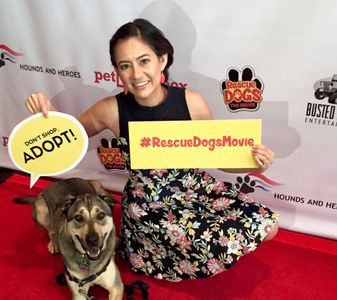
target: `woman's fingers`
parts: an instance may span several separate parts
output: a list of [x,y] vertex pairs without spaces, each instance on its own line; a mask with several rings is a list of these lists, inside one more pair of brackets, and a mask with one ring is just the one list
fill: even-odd
[[34,114],[35,113],[42,112],[44,116],[44,117],[48,117],[48,111],[53,110],[53,108],[50,101],[49,100],[43,93],[37,92],[38,93],[34,93],[27,98],[25,104],[27,108],[30,112]]
[[268,147],[264,145],[255,145],[252,150],[254,157],[260,167],[264,169],[268,168],[274,161],[275,155],[275,153]]

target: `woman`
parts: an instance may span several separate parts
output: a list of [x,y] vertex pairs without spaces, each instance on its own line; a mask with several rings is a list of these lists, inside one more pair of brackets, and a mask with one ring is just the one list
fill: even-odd
[[[173,47],[159,30],[146,20],[137,19],[120,27],[110,41],[110,54],[112,63],[126,88],[123,93],[100,100],[78,118],[90,137],[107,128],[111,130],[119,140],[119,144],[129,170],[129,179],[125,187],[122,203],[122,215],[121,236],[119,248],[121,254],[128,257],[133,271],[147,274],[157,278],[175,281],[186,278],[199,278],[215,275],[233,266],[241,256],[256,249],[258,244],[273,237],[277,231],[277,216],[262,204],[255,203],[252,199],[236,190],[230,183],[219,181],[206,172],[194,169],[130,170],[128,121],[183,120],[208,120],[213,117],[204,99],[197,93],[177,87],[170,87],[164,84],[169,68],[173,61]],[[26,101],[27,108],[33,113],[42,111],[46,117],[49,110],[55,110],[52,104],[43,93],[34,93]],[[260,144],[252,148],[254,157],[263,172],[273,163],[274,153],[267,147]]]

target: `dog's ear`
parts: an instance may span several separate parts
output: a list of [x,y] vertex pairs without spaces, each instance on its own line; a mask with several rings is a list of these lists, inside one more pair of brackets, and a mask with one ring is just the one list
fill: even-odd
[[109,196],[109,194],[104,188],[100,181],[96,180],[89,180],[89,182],[95,191],[97,195],[102,196]]
[[61,210],[64,214],[68,214],[67,213],[70,208],[74,203],[76,199],[76,197],[72,195],[69,195],[65,196],[62,203],[60,209],[61,207]]
[[121,202],[117,200],[117,199],[110,195],[101,195],[99,196],[110,208],[112,212],[114,205],[118,203],[119,205],[120,203]]

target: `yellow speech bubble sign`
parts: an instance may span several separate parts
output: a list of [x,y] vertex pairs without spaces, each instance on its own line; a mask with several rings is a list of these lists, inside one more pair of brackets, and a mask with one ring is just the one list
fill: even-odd
[[31,174],[30,183],[31,188],[41,176],[51,176],[60,174],[72,169],[80,162],[87,151],[88,147],[88,137],[82,125],[77,119],[70,115],[58,112],[49,112],[48,118],[43,117],[42,113],[35,114],[19,123],[10,134],[8,143],[9,155],[16,167],[23,171]]
[[185,121],[164,121],[142,122],[129,122],[130,153],[131,167],[135,169],[185,168],[259,168],[252,154],[252,145],[261,144],[262,124],[262,120],[257,120],[219,120]]

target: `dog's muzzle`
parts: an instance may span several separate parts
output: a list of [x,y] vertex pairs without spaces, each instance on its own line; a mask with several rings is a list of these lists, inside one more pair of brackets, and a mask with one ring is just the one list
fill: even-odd
[[85,240],[81,240],[81,239],[77,234],[76,236],[82,247],[85,252],[90,260],[97,260],[99,257],[101,253],[105,238],[106,238],[106,233],[103,238],[104,239],[100,239],[100,237],[96,234],[91,234],[86,236]]
[[87,246],[85,250],[88,256],[91,260],[94,260],[98,258],[101,251],[101,247],[99,245],[100,238],[96,235],[88,235],[85,240],[85,242]]

